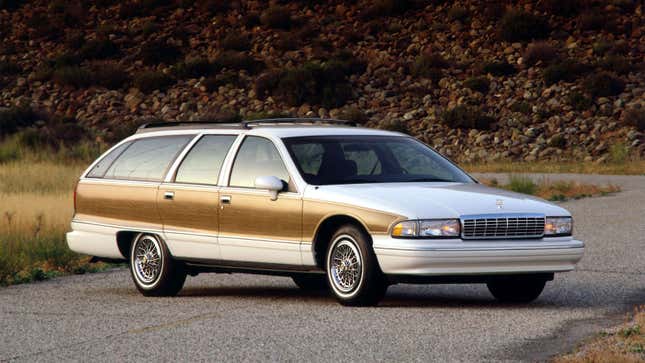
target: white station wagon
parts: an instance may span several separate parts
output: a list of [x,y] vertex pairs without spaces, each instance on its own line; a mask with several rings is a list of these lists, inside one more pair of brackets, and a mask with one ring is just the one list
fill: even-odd
[[205,272],[242,272],[290,276],[302,289],[329,289],[343,305],[372,305],[381,301],[389,285],[399,283],[485,283],[498,301],[528,302],[537,298],[556,272],[571,271],[583,255],[584,243],[572,238],[572,217],[567,210],[538,198],[483,186],[436,151],[406,134],[350,126],[336,120],[306,119],[282,119],[245,122],[238,124],[168,123],[143,125],[138,132],[107,151],[82,174],[75,191],[75,213],[67,239],[70,249],[101,259],[128,261],[135,286],[146,296],[175,296],[182,288],[187,276]]

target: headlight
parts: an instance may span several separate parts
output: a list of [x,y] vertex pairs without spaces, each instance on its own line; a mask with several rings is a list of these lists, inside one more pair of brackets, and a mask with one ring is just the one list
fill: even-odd
[[458,237],[460,234],[460,223],[458,219],[448,219],[444,220],[428,220],[404,221],[397,224],[392,228],[392,237],[405,238],[415,237],[420,238],[441,238]]
[[567,236],[572,234],[573,221],[571,217],[546,217],[544,236]]

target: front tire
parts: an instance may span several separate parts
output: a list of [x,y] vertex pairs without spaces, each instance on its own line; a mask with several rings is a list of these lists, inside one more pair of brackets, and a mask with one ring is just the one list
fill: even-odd
[[505,277],[501,277],[487,283],[487,287],[491,293],[498,301],[508,303],[528,303],[537,299],[542,292],[546,284],[546,280],[542,278],[530,276],[509,276]]
[[332,292],[341,304],[351,306],[369,306],[376,305],[384,296],[388,286],[386,281],[381,271],[367,235],[360,229],[353,225],[345,225],[337,230],[332,237],[326,256],[326,270],[328,282]]
[[150,234],[141,234],[137,236],[130,249],[130,270],[132,278],[138,290],[145,296],[175,296],[183,287],[186,277],[186,273],[183,264],[177,261],[173,260],[164,242],[157,236]]

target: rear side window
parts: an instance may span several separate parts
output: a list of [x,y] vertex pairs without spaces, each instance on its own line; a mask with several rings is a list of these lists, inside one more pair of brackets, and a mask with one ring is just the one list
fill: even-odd
[[187,183],[216,185],[223,162],[228,152],[230,147],[236,138],[236,135],[205,135],[197,142],[184,159],[178,169],[175,180],[178,183]]
[[109,168],[104,176],[105,178],[118,179],[150,181],[161,181],[170,165],[177,155],[185,146],[193,136],[191,135],[183,135],[181,136],[168,136],[147,138],[134,141],[131,146],[126,149]]
[[115,159],[119,157],[123,151],[127,149],[133,142],[127,142],[120,145],[111,151],[106,156],[99,160],[99,162],[94,165],[92,169],[88,172],[87,177],[94,178],[103,178],[108,168],[111,166]]
[[289,184],[289,175],[276,148],[270,140],[260,137],[250,136],[245,138],[237,154],[231,173],[229,186],[252,188],[255,187],[255,178],[262,176],[276,176]]

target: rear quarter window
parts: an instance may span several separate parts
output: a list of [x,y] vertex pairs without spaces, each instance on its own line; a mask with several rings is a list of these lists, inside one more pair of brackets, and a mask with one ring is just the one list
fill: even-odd
[[165,175],[170,165],[179,153],[194,136],[192,135],[182,135],[180,136],[166,136],[146,138],[133,141],[131,145],[121,153],[104,174],[104,178],[115,179],[150,181],[161,181]]
[[87,177],[92,178],[103,178],[105,174],[108,169],[112,164],[121,154],[125,150],[133,143],[131,142],[127,142],[120,145],[112,150],[98,161],[87,174]]

